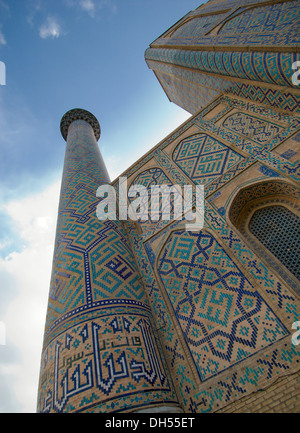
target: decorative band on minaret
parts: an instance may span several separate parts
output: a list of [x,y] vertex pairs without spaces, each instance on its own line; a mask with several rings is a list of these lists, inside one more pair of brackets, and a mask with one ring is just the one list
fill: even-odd
[[66,150],[61,189],[52,272],[43,346],[38,397],[38,412],[131,412],[151,409],[166,411],[165,405],[176,411],[178,404],[156,335],[151,312],[123,225],[120,221],[99,221],[96,216],[96,191],[99,185],[110,182],[97,142],[100,136],[100,127],[96,118],[86,110],[74,109],[64,115],[61,122],[61,133],[66,142]]
[[67,141],[69,127],[71,123],[77,120],[82,120],[88,123],[93,129],[96,140],[98,141],[100,137],[101,131],[99,123],[96,117],[91,113],[85,110],[81,109],[72,109],[65,114],[61,119],[60,128],[63,138]]

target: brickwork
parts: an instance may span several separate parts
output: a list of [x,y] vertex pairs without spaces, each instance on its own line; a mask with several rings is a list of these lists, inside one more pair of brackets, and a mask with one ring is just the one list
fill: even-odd
[[[82,110],[73,110],[62,119],[61,130],[67,143],[43,350],[38,405],[38,410],[46,412],[137,412],[152,409],[191,412],[299,412],[300,345],[292,343],[293,323],[300,320],[299,235],[297,228],[300,221],[300,139],[299,90],[291,81],[291,63],[299,58],[299,1],[227,1],[210,1],[191,12],[154,42],[146,52],[147,65],[153,69],[171,100],[193,113],[191,117],[124,172],[129,186],[141,185],[150,193],[153,185],[204,186],[205,205],[204,226],[200,231],[187,230],[185,219],[155,220],[99,221],[96,215],[98,186],[110,182],[96,141],[101,133],[96,117]],[[140,217],[148,212],[148,198],[140,203]],[[162,200],[154,202],[154,210],[162,211]],[[112,184],[118,189],[118,179]],[[169,209],[174,210],[174,199]]]
[[[298,347],[291,344],[292,322],[299,320],[299,282],[264,248],[255,249],[240,226],[232,225],[233,215],[243,218],[243,203],[251,205],[251,198],[292,207],[294,212],[299,215],[299,195],[297,163],[300,156],[290,140],[299,133],[299,116],[289,116],[257,104],[224,95],[187,121],[125,173],[134,182],[143,174],[143,179],[150,179],[149,173],[159,167],[171,183],[183,185],[188,182],[205,184],[205,228],[199,233],[190,233],[185,230],[183,222],[175,222],[136,234],[133,226],[129,226],[127,232],[133,246],[137,262],[142,271],[146,290],[154,316],[169,367],[185,412],[215,412],[224,407],[233,411],[241,398],[245,403],[240,411],[251,411],[251,397],[262,389],[275,390],[288,373],[292,378],[299,369],[300,353]],[[284,401],[291,399],[290,407],[297,405],[294,390],[287,390],[276,410],[288,410]],[[285,156],[295,159],[277,158],[281,147],[288,141],[294,150]],[[210,143],[206,151],[205,143]]]
[[176,409],[178,403],[164,360],[160,355],[159,344],[153,324],[152,315],[125,231],[120,221],[99,221],[96,215],[97,198],[96,193],[98,186],[110,182],[95,136],[99,138],[100,132],[98,121],[89,113],[84,110],[72,110],[62,118],[61,131],[67,142],[59,208],[55,246],[41,366],[38,408],[40,412],[101,412],[135,410],[150,406],[169,405]]
[[299,413],[300,409],[300,374],[299,372],[292,375],[280,379],[273,385],[263,391],[259,391],[247,397],[241,399],[237,402],[224,408],[217,412],[222,413]]
[[194,114],[223,92],[229,93],[289,111],[299,110],[300,89],[292,83],[293,70],[291,66],[293,62],[299,61],[299,31],[300,21],[298,0],[269,2],[250,0],[241,1],[209,2],[187,15],[167,32],[153,42],[144,54],[148,67],[154,70],[169,99],[191,113]]

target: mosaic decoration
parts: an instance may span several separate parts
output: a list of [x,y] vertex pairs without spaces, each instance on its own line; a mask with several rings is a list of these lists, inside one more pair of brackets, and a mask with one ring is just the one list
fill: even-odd
[[60,127],[61,133],[64,139],[67,140],[68,130],[71,123],[76,120],[83,120],[91,125],[93,129],[95,136],[96,140],[98,141],[100,137],[101,132],[99,123],[95,116],[91,113],[85,110],[76,108],[69,111],[67,116],[64,116],[62,120],[61,121]]
[[[257,210],[259,206],[273,205],[287,206],[297,213],[300,209],[299,204],[300,193],[295,186],[285,182],[277,180],[261,182],[246,186],[236,195],[231,205],[229,213],[229,217],[231,221],[239,230],[248,241],[249,245],[260,255],[264,257],[265,261],[279,274],[296,293],[300,294],[300,287],[299,282],[295,279],[287,272],[283,262],[279,262],[274,259],[273,255],[266,254],[266,250],[260,242],[257,242],[256,238],[250,235],[248,224],[248,217],[253,211]],[[288,236],[290,236],[294,239],[292,243],[284,242],[282,244],[277,240],[282,238],[283,235],[276,237],[276,244],[278,249],[283,248],[288,255],[292,254],[297,243],[297,225],[294,223],[294,227],[290,229]],[[286,221],[279,230],[283,230],[286,226]],[[244,219],[239,218],[241,214],[244,215]],[[270,228],[265,232],[270,234]],[[296,252],[295,257],[298,257]],[[294,260],[297,264],[297,259]]]
[[[132,309],[131,314],[123,314],[106,307],[103,316],[87,321],[83,320],[60,335],[49,345],[42,361],[41,383],[45,390],[41,411],[70,412],[93,409],[102,412],[107,410],[106,402],[115,397],[115,402],[110,404],[117,409],[123,409],[127,407],[124,396],[127,400],[134,396],[141,387],[145,393],[152,393],[152,399],[156,391],[162,392],[166,397],[170,389],[167,382],[166,373],[158,355],[158,351],[148,318],[145,314],[136,314]],[[143,398],[136,398],[136,405],[143,402]]]
[[[256,390],[259,382],[260,387],[266,386],[280,375],[295,371],[300,353],[295,347],[290,351],[290,341],[276,349],[276,361],[269,369],[268,350],[264,350],[264,355],[251,355],[243,361],[244,368],[234,373],[234,382],[237,386],[233,386],[231,373],[226,377],[222,376],[222,380],[210,382],[210,377],[204,381],[201,386],[197,385],[197,381],[189,369],[185,353],[181,349],[176,332],[176,328],[170,323],[166,310],[162,310],[163,301],[161,298],[150,267],[146,266],[147,258],[140,243],[135,242],[138,263],[144,263],[143,270],[148,284],[151,304],[159,319],[163,319],[160,325],[164,331],[164,339],[169,359],[172,364],[173,377],[178,381],[178,390],[185,405],[186,411],[197,412],[213,411]],[[275,306],[287,314],[289,321],[295,321],[299,317],[297,302],[289,290],[284,287],[259,260],[253,258],[253,254],[227,226],[221,218],[207,204],[206,216],[213,228],[237,259],[242,261],[243,265],[250,270],[258,285],[262,284]],[[155,253],[153,247],[156,239],[164,240],[172,228],[172,224],[165,233],[161,232],[147,242],[148,247],[147,252],[149,258],[154,267]],[[128,233],[131,239],[134,235],[132,229]],[[177,264],[180,260],[180,256],[176,256]],[[214,307],[222,309],[221,304]],[[186,275],[186,269],[183,274],[184,279]],[[255,362],[260,362],[256,368]],[[227,397],[224,399],[225,392]],[[258,357],[258,361],[254,360]]]
[[[198,126],[199,134],[220,142],[242,158],[205,184],[206,206],[205,214],[207,231],[197,234],[181,231],[180,222],[174,222],[146,239],[135,236],[132,230],[128,231],[139,264],[143,269],[149,301],[158,320],[172,376],[176,378],[176,386],[186,411],[195,412],[215,411],[273,383],[280,377],[291,374],[299,369],[299,350],[290,343],[290,324],[299,318],[299,304],[294,286],[283,284],[277,268],[264,261],[267,254],[262,248],[256,256],[250,242],[246,244],[226,219],[228,204],[238,189],[239,177],[257,163],[257,178],[248,177],[249,190],[255,198],[258,180],[266,179],[278,184],[285,178],[292,182],[299,181],[300,167],[290,159],[295,156],[295,148],[280,153],[280,145],[299,131],[299,96],[296,90],[290,93],[287,88],[292,86],[290,65],[299,58],[297,53],[284,53],[284,45],[291,47],[299,45],[299,5],[296,1],[263,5],[255,4],[258,8],[246,8],[252,1],[226,2],[228,10],[223,12],[220,4],[214,5],[207,4],[189,14],[179,23],[151,44],[145,55],[148,66],[154,70],[170,99],[193,114],[206,105],[202,111],[184,124],[146,156],[144,164],[152,157],[174,183],[184,177],[194,183],[197,151],[189,137],[178,142],[178,137],[187,133],[190,128]],[[270,322],[276,329],[268,341],[253,331],[248,333],[258,338],[257,342],[242,348],[247,339],[245,335],[235,342],[225,325],[226,319],[231,314],[224,286],[236,294],[248,290],[258,303],[252,318],[260,316],[263,323],[259,332],[271,330]],[[229,185],[232,189],[222,210],[213,207],[213,195],[223,195]],[[183,159],[188,155],[187,160],[180,166],[176,159],[183,140],[192,143],[181,155]],[[210,122],[203,118],[219,104],[223,107]],[[226,278],[221,278],[231,271],[235,272],[234,286],[226,285]],[[190,357],[180,343],[178,324],[182,332]],[[200,378],[194,377],[189,366],[192,358]],[[266,51],[270,56],[250,48],[257,46],[271,47]],[[272,53],[271,46],[282,47],[281,52]],[[238,306],[243,305],[234,301],[235,314],[239,317]],[[202,171],[209,176],[209,163]],[[234,25],[240,25],[241,32],[236,32]],[[128,172],[132,174],[137,167],[131,167]],[[161,291],[167,294],[167,300],[161,296]],[[231,46],[231,52],[226,52],[226,45]],[[291,185],[286,184],[285,189],[290,191]],[[233,355],[235,348],[240,357]],[[271,321],[264,321],[263,317],[269,317]],[[176,146],[171,147],[171,143],[176,140]],[[198,154],[205,156],[202,149]],[[227,323],[234,324],[234,318]],[[281,31],[276,31],[276,23]],[[206,350],[201,351],[201,343]],[[214,51],[208,50],[213,45]]]
[[[227,1],[222,12],[222,5],[210,5],[207,3],[203,9],[196,10],[185,17],[181,26],[180,23],[176,25],[176,30],[172,29],[166,34],[154,41],[150,46],[168,46],[171,48],[173,46],[201,46],[205,47],[216,46],[251,46],[255,47],[259,44],[265,46],[296,46],[299,42],[299,7],[297,0],[260,6],[258,2],[240,0],[239,3]],[[247,4],[252,7],[246,8]]]
[[259,198],[265,198],[275,197],[279,195],[288,197],[292,200],[299,200],[300,198],[299,190],[293,185],[289,183],[277,180],[273,181],[254,183],[249,186],[244,187],[238,194],[235,198],[231,205],[229,212],[229,217],[232,223],[235,225],[238,223],[238,219],[244,207],[253,201]]
[[252,101],[264,104],[271,107],[279,108],[288,112],[300,112],[300,95],[278,90],[275,89],[242,82],[232,82],[225,77],[215,76],[195,70],[180,68],[173,65],[147,60],[148,66],[155,71],[165,91],[170,99],[175,103],[183,108],[187,111],[193,114],[197,113],[199,110],[217,97],[221,95],[221,91],[245,98]]
[[269,141],[280,132],[284,129],[284,128],[275,124],[250,115],[243,113],[239,112],[231,115],[223,122],[223,127],[227,128],[240,134],[245,135],[255,141],[259,143],[263,144]]
[[184,140],[177,146],[175,151],[173,154],[173,160],[184,172],[188,176],[196,183],[205,185],[211,182],[243,159],[244,158],[217,140],[214,139],[206,134],[198,134]]
[[[297,360],[300,353],[294,348],[290,350],[289,333],[281,321],[283,341],[289,342],[280,344],[281,340],[273,340],[279,349],[272,350],[266,346],[262,349],[263,355],[253,349],[253,353],[241,361],[245,367],[245,373],[237,371],[234,375],[223,376],[226,367],[215,374],[222,374],[222,379],[211,383],[211,377],[214,381],[215,376],[207,376],[200,388],[188,367],[188,361],[180,345],[178,336],[170,319],[168,308],[160,294],[160,290],[153,272],[159,247],[154,248],[157,239],[161,240],[159,244],[163,244],[171,229],[180,225],[180,223],[174,223],[150,238],[143,246],[140,238],[134,234],[133,230],[128,231],[139,265],[143,271],[149,300],[159,324],[159,328],[163,329],[163,339],[172,373],[178,382],[177,386],[187,411],[199,412],[213,411],[256,390],[258,385],[266,386],[285,372],[293,372],[297,367]],[[289,324],[299,317],[297,302],[294,296],[274,275],[264,264],[254,257],[252,252],[227,225],[222,217],[207,204],[206,213],[206,220],[208,225],[222,240],[237,260],[242,262],[259,287],[265,287],[265,293],[273,300],[271,305],[263,300],[263,305],[267,305],[275,313],[274,306],[287,315]],[[177,169],[165,150],[173,140],[189,128],[193,123],[189,121],[164,142],[154,149],[149,158],[153,155],[156,161],[168,174],[173,181],[180,183],[182,176],[179,167]],[[227,102],[229,110],[240,105],[243,110],[253,114],[258,113],[279,122],[287,125],[287,129],[282,133],[282,137],[286,137],[286,131],[293,133],[293,122],[297,123],[297,119],[275,113],[257,106],[225,97],[218,100],[214,104]],[[240,173],[250,167],[256,159],[253,155],[239,162],[208,185],[205,190],[207,196],[235,178]],[[201,128],[211,128],[212,122],[201,122]],[[214,134],[218,133],[222,128],[213,127]],[[236,135],[232,142],[235,146],[239,142]],[[231,139],[227,131],[222,139]],[[194,126],[202,117],[196,116]],[[278,135],[273,141],[280,142]],[[266,174],[272,171],[268,168]]]
[[[268,206],[298,209],[299,197],[300,156],[296,147],[300,129],[298,88],[291,84],[291,64],[300,59],[291,49],[299,43],[299,1],[273,2],[265,5],[263,0],[226,1],[226,10],[222,10],[222,4],[203,5],[178,22],[153,43],[145,55],[148,66],[154,70],[171,100],[195,114],[122,174],[130,178],[128,185],[140,184],[150,190],[153,185],[205,184],[205,225],[201,232],[186,232],[185,221],[99,221],[96,216],[97,187],[110,181],[96,141],[100,135],[100,124],[91,113],[78,109],[66,113],[61,122],[61,133],[67,141],[42,357],[38,401],[38,412],[130,412],[156,409],[162,406],[185,412],[215,412],[259,391],[262,395],[281,381],[292,380],[299,370],[300,349],[291,343],[292,323],[300,320],[299,289],[295,276],[282,273],[284,267],[278,259],[270,261],[267,247],[256,248],[243,229],[249,215],[246,211],[258,199]],[[264,226],[256,221],[258,232],[265,232]],[[146,210],[146,203],[142,203],[141,214]],[[155,207],[161,211],[161,201]]]
[[[261,102],[290,111],[299,110],[299,94],[272,87],[267,84],[298,88],[292,84],[292,63],[300,60],[297,48],[300,43],[300,21],[298,0],[260,6],[259,2],[244,1],[223,3],[219,7],[207,4],[203,7],[188,14],[168,32],[153,42],[144,55],[149,68],[154,70],[170,100],[186,110],[194,114],[220,94],[218,91],[226,91],[253,101]],[[269,47],[264,54],[256,47]],[[294,46],[295,52],[288,53]],[[288,47],[285,53],[283,47]],[[214,47],[213,51],[207,47]],[[230,48],[226,53],[226,46]]]
[[[209,101],[220,95],[220,93],[217,88],[218,87],[212,88],[197,83],[199,78],[195,72],[196,76],[192,82],[183,80],[177,77],[177,71],[170,79],[170,76],[164,73],[159,71],[161,64],[154,62],[149,62],[149,66],[153,65],[153,69],[157,70],[157,76],[168,96],[173,102],[187,111],[193,114],[197,112]],[[193,71],[189,71],[189,76],[193,75]]]
[[245,371],[241,372],[236,371],[234,374],[226,376],[217,382],[213,387],[211,386],[197,393],[189,399],[189,412],[200,412],[205,413],[215,411],[228,404],[246,396],[250,392],[256,392],[269,384],[269,379],[277,373],[286,374],[291,374],[294,372],[293,365],[299,363],[300,349],[287,343],[282,345],[277,349],[270,351],[266,351],[263,358],[255,357],[253,364],[245,367]]
[[177,38],[186,38],[197,39],[201,35],[208,32],[211,27],[212,27],[226,16],[226,14],[219,14],[212,16],[204,16],[191,18],[189,21],[183,24],[177,29],[169,34],[168,37]]
[[293,87],[292,82],[293,71],[291,66],[294,61],[300,60],[300,55],[292,53],[254,52],[229,52],[223,51],[218,52],[204,51],[149,48],[145,54],[147,60],[153,60],[173,64],[178,66],[191,68],[206,72],[214,73],[227,76],[268,83]]
[[180,324],[184,336],[199,372],[202,382],[282,338],[288,334],[284,326],[267,305],[258,293],[254,291],[251,284],[226,253],[212,235],[202,231],[196,234],[189,232],[173,232],[160,256],[158,267],[159,274],[174,310],[175,315]]
[[[141,185],[147,188],[149,196],[143,203],[139,210],[140,218],[142,218],[138,222],[143,233],[148,236],[158,230],[165,226],[169,221],[162,220],[161,216],[164,209],[162,205],[161,196],[158,201],[152,200],[152,206],[154,205],[153,210],[159,213],[160,217],[159,221],[155,221],[151,219],[151,205],[150,200],[151,186],[160,185],[173,186],[170,180],[161,168],[156,167],[145,171],[141,173],[136,177],[132,183],[132,185]],[[174,215],[173,214],[173,202],[171,196],[170,216]],[[142,219],[144,215],[148,215],[148,220],[144,221]],[[134,200],[129,198],[129,202],[132,202]]]
[[300,26],[299,5],[297,1],[293,1],[291,2],[287,2],[254,8],[244,11],[226,22],[222,27],[218,34],[231,34],[256,33],[260,34],[272,32],[285,32],[291,29],[300,31]]
[[240,96],[247,99],[260,103],[265,104],[271,107],[279,108],[286,111],[290,113],[295,112],[300,112],[300,95],[283,92],[273,89],[265,88],[255,85],[251,85],[243,83],[235,84],[230,86],[228,92],[236,96]]
[[[94,134],[93,125],[81,118],[77,109],[75,118],[67,128],[67,144],[59,210],[53,265],[45,330],[38,401],[38,410],[44,412],[73,412],[88,411],[105,412],[115,410],[126,410],[128,406],[137,408],[162,404],[178,405],[177,399],[168,379],[168,373],[161,355],[154,329],[152,315],[125,231],[120,221],[99,221],[96,216],[96,206],[99,201],[96,196],[98,186],[109,181]],[[68,112],[61,123],[67,124]],[[87,118],[84,109],[81,117]]]
[[244,111],[248,111],[249,115],[258,114],[268,118],[272,123],[276,121],[285,123],[286,125],[282,132],[278,134],[268,143],[264,146],[257,144],[250,139],[245,139],[241,136],[233,133],[223,127],[217,126],[212,122],[203,120],[202,116],[198,116],[196,119],[197,124],[206,131],[215,135],[238,147],[265,164],[271,169],[275,169],[279,172],[295,180],[299,180],[300,170],[300,165],[292,163],[281,157],[269,151],[277,146],[289,136],[300,129],[300,117],[283,115],[268,108],[259,106],[250,102],[246,102],[225,96],[220,98],[219,102],[223,101],[230,104],[231,108],[236,108]]

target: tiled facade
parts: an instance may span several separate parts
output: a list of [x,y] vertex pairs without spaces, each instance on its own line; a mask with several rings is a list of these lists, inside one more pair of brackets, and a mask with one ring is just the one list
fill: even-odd
[[171,100],[193,114],[223,92],[229,93],[289,111],[299,110],[299,91],[294,91],[297,86],[293,85],[291,78],[293,74],[292,63],[300,60],[299,48],[300,27],[299,0],[277,2],[248,0],[234,1],[211,1],[188,14],[180,21],[152,43],[146,51],[145,56],[148,66],[154,70],[162,86]]
[[[229,1],[211,0],[190,13],[154,42],[146,52],[147,64],[153,69],[170,99],[194,115],[122,174],[127,177],[128,187],[141,184],[150,191],[152,185],[204,185],[205,203],[205,225],[201,231],[186,231],[185,220],[157,221],[101,221],[96,217],[97,187],[110,182],[97,143],[101,130],[95,117],[83,110],[72,110],[63,117],[61,129],[67,143],[40,376],[38,411],[46,412],[135,412],[155,409],[162,412],[300,412],[299,372],[300,368],[300,346],[292,343],[293,323],[300,320],[299,243],[300,233],[296,232],[300,216],[299,176],[300,172],[300,139],[299,90],[292,82],[291,64],[299,58],[299,1]],[[284,248],[277,248],[284,237],[274,229],[280,211],[280,222],[290,243]],[[262,230],[270,231],[274,240],[268,244],[258,233]],[[141,204],[141,215],[146,209],[146,203]],[[118,179],[112,184],[118,188]]]

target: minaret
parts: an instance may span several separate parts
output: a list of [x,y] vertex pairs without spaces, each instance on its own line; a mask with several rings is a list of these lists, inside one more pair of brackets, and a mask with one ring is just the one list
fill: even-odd
[[38,401],[38,412],[135,412],[153,410],[160,412],[177,411],[179,406],[157,339],[150,309],[125,231],[120,221],[99,221],[96,215],[96,207],[99,201],[96,197],[96,190],[100,185],[111,183],[97,143],[100,136],[100,127],[96,118],[86,110],[74,109],[66,113],[61,120],[61,133],[66,142],[66,150],[61,189],[53,263],[42,355]]

